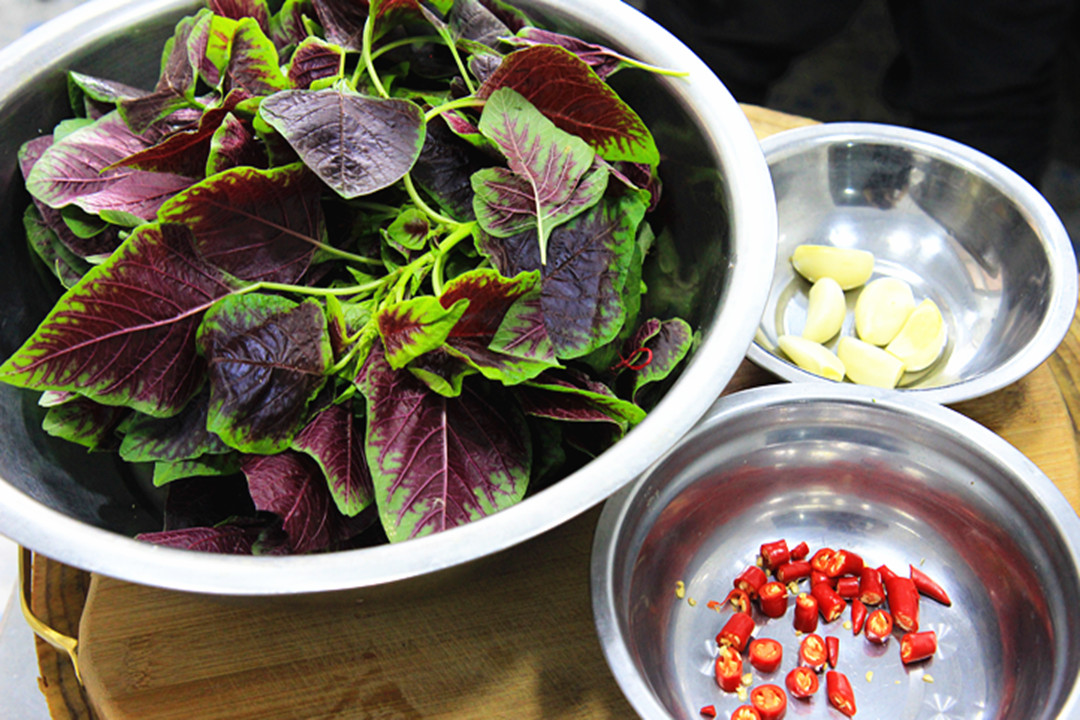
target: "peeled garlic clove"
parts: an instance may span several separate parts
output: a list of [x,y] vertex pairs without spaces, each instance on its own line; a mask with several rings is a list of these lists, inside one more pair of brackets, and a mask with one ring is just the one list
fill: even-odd
[[836,281],[844,291],[861,286],[867,282],[872,274],[874,266],[874,257],[872,253],[862,250],[810,244],[801,244],[795,248],[791,260],[793,266],[797,272],[812,283],[824,277],[829,277]]
[[855,327],[859,339],[874,345],[883,346],[889,343],[899,332],[915,307],[915,299],[910,284],[898,278],[884,277],[870,282],[860,292],[855,307]]
[[929,366],[942,354],[947,338],[947,332],[942,315],[937,305],[931,299],[924,299],[913,311],[895,338],[884,349],[902,361],[906,371],[919,371]]
[[805,370],[828,379],[838,381],[842,380],[845,374],[845,369],[838,357],[822,345],[802,337],[793,335],[782,335],[778,340],[779,347],[796,365]]
[[819,343],[827,341],[840,331],[846,315],[846,303],[843,288],[831,277],[823,277],[814,283],[809,291],[806,321],[802,334],[804,338]]
[[905,366],[898,358],[879,347],[853,337],[841,337],[837,347],[837,354],[844,366],[849,379],[858,384],[887,388],[894,388],[903,374]]

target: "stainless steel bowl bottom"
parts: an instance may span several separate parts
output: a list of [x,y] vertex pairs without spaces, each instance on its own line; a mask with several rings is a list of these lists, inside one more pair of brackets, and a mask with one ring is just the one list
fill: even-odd
[[[903,719],[988,718],[1025,720],[1080,717],[1080,519],[1048,479],[1023,455],[984,428],[950,410],[854,387],[834,388],[800,384],[751,391],[724,398],[698,429],[637,483],[609,500],[599,524],[594,553],[594,607],[604,648],[614,672],[636,709],[646,718],[696,718],[702,705],[713,704],[725,718],[740,702],[719,690],[713,677],[714,637],[730,614],[706,609],[707,600],[723,600],[737,574],[754,561],[761,543],[777,539],[852,550],[906,575],[909,562],[938,580],[952,596],[952,608],[923,598],[920,626],[937,631],[940,649],[931,660],[904,668],[899,657],[898,633],[882,648],[836,623],[819,624],[818,634],[840,637],[840,665],[854,686],[859,718]],[[798,655],[791,608],[783,618],[771,620],[755,612],[756,636],[777,638],[784,645],[785,661],[777,673],[754,673],[754,684],[783,681]],[[823,688],[810,703],[790,701],[789,717],[840,717],[829,707]],[[683,581],[695,605],[675,596],[676,581]]]

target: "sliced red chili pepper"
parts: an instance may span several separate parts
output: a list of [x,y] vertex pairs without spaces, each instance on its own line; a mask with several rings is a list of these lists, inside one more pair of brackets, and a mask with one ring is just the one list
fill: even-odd
[[725,605],[730,602],[737,612],[751,613],[751,606],[749,596],[746,591],[739,589],[733,589],[727,596],[723,603]]
[[854,575],[859,573],[865,564],[861,556],[848,550],[841,549],[836,551],[824,563],[824,567],[820,569],[827,575],[831,577],[839,577],[847,575]]
[[774,573],[777,580],[781,582],[786,583],[799,580],[810,576],[812,571],[811,564],[807,561],[793,561],[781,565],[775,569]]
[[735,692],[740,687],[742,678],[742,658],[739,652],[730,646],[721,646],[715,662],[714,673],[717,684],[724,692]]
[[937,649],[937,640],[934,630],[907,633],[900,638],[900,651],[902,662],[906,664],[921,661],[933,656]]
[[936,582],[923,572],[912,565],[909,565],[911,579],[920,593],[947,606],[951,606],[951,600],[945,590]]
[[869,566],[865,566],[860,572],[859,581],[859,599],[866,605],[877,605],[884,601],[885,594],[880,575],[878,570]]
[[813,569],[818,571],[827,575],[827,568],[832,558],[836,551],[830,548],[821,548],[814,553],[810,561]]
[[774,684],[764,684],[751,689],[750,700],[752,707],[758,711],[761,720],[779,720],[785,715],[787,704],[787,696],[782,688]]
[[734,588],[745,591],[751,599],[757,598],[758,589],[768,581],[767,575],[762,568],[752,565],[737,576],[734,580]]
[[835,580],[829,577],[822,572],[817,570],[812,570],[810,578],[810,585],[812,587],[818,584],[825,584],[831,587],[835,587]]
[[830,622],[836,620],[842,613],[846,605],[846,601],[829,585],[824,583],[820,583],[811,587],[811,594],[817,599],[819,611],[825,622]]
[[897,576],[885,578],[885,585],[888,607],[895,625],[908,632],[918,631],[919,625],[918,619],[919,613],[919,593],[913,580],[907,577]]
[[888,640],[893,628],[893,620],[890,614],[883,609],[876,609],[868,615],[865,624],[865,635],[869,641],[879,644],[884,644]]
[[858,598],[854,598],[851,604],[851,617],[853,634],[858,635],[861,633],[868,615],[868,610],[865,604]]
[[713,718],[717,717],[717,713],[714,705],[708,705],[702,707],[700,711],[700,715],[704,717]]
[[788,673],[785,680],[785,684],[790,694],[797,699],[806,699],[813,695],[817,692],[819,685],[817,673],[810,668],[805,666],[797,666]]
[[799,654],[800,663],[816,671],[820,671],[826,663],[828,658],[827,646],[821,636],[812,633],[803,638],[800,645]]
[[896,577],[896,573],[895,573],[884,564],[876,568],[882,581],[883,582],[890,577]]
[[731,720],[762,720],[761,716],[757,710],[750,705],[743,705],[736,708],[731,715]]
[[749,661],[752,666],[761,672],[766,673],[774,672],[782,662],[783,654],[783,646],[775,640],[770,638],[759,638],[751,641],[748,652]]
[[797,561],[805,559],[809,554],[809,548],[806,542],[804,541],[799,543],[791,549],[791,561]]
[[854,694],[848,678],[841,672],[831,670],[826,673],[826,689],[830,704],[846,716],[850,717],[856,715],[856,708]]
[[786,540],[781,539],[774,541],[765,543],[760,546],[759,553],[762,559],[765,568],[769,569],[778,567],[790,560],[790,552]]
[[800,593],[797,597],[795,602],[794,621],[794,627],[798,632],[811,633],[817,629],[818,621],[818,601],[814,596],[804,593]]
[[840,596],[846,599],[856,598],[859,594],[859,578],[852,576],[845,576],[837,579],[836,585],[835,589]]
[[716,637],[717,644],[721,646],[731,646],[741,653],[746,647],[754,628],[754,621],[749,613],[737,612],[730,617]]
[[834,669],[837,665],[839,656],[839,638],[834,636],[828,636],[826,639],[827,657],[828,663]]
[[777,581],[772,581],[763,585],[759,590],[759,607],[762,613],[768,617],[773,618],[777,618],[781,617],[785,614],[787,607],[788,588],[784,583]]

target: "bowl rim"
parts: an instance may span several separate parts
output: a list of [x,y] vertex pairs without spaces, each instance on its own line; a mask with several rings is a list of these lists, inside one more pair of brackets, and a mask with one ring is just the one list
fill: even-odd
[[[581,469],[513,507],[464,526],[401,543],[315,555],[264,557],[218,555],[152,545],[66,516],[0,480],[0,529],[18,544],[82,569],[146,585],[209,594],[246,595],[286,595],[324,592],[382,585],[450,568],[505,549],[556,527],[599,503],[626,484],[675,443],[705,413],[735,372],[751,341],[766,300],[767,287],[752,273],[731,272],[726,285],[729,300],[702,324],[709,328],[679,379],[648,416],[619,443],[620,453],[606,451]],[[739,171],[739,182],[723,183],[730,212],[732,256],[728,267],[774,267],[776,245],[761,238],[776,238],[776,211],[771,179],[760,146],[747,118],[724,85],[688,47],[642,13],[619,0],[597,0],[587,5],[577,0],[531,0],[531,10],[553,13],[584,26],[598,27],[596,18],[603,17],[603,31],[631,48],[644,63],[686,71],[684,78],[657,78],[697,117],[706,146]],[[162,15],[189,12],[198,6],[196,0],[92,0],[47,22],[0,51],[0,98],[6,97],[27,78],[26,67],[55,71],[71,54],[74,42],[91,42]],[[57,37],[68,38],[67,50],[56,52]]]
[[[673,720],[671,715],[650,689],[648,682],[638,671],[621,626],[614,590],[615,555],[630,511],[639,500],[643,488],[653,475],[678,448],[741,415],[759,412],[767,408],[818,403],[835,403],[859,406],[871,412],[896,411],[911,414],[924,423],[941,428],[944,433],[964,435],[985,456],[1014,471],[1023,481],[1026,488],[1045,509],[1070,556],[1072,565],[1080,569],[1080,517],[1059,489],[1037,465],[1008,441],[974,420],[951,408],[914,396],[866,386],[813,383],[786,383],[750,388],[719,398],[704,418],[674,447],[635,481],[612,496],[604,505],[596,527],[591,557],[590,584],[594,622],[605,658],[624,695],[641,717],[651,720]],[[1057,718],[1080,716],[1080,679],[1080,675],[1074,679]]]
[[[902,126],[870,122],[834,122],[793,128],[768,137],[761,141],[767,164],[786,157],[796,148],[809,148],[844,142],[882,142],[912,149],[923,154],[960,166],[1014,199],[1020,212],[1040,231],[1051,272],[1050,306],[1033,338],[1003,364],[989,372],[961,381],[930,388],[896,388],[888,391],[914,396],[941,404],[950,404],[983,396],[1009,385],[1027,375],[1051,355],[1067,333],[1077,308],[1078,294],[1077,259],[1067,231],[1060,218],[1045,197],[1020,175],[999,161],[969,146],[939,135]],[[836,383],[800,368],[766,349],[755,338],[746,356],[758,366],[789,382]]]

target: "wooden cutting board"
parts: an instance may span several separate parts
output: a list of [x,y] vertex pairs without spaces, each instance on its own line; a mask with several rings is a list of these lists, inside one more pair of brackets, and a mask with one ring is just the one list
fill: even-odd
[[[38,615],[58,629],[79,636],[84,689],[76,681],[69,662],[41,641],[37,643],[42,686],[54,719],[141,720],[273,720],[277,719],[374,720],[405,718],[622,719],[635,716],[606,667],[593,624],[589,590],[589,561],[597,508],[542,536],[499,554],[479,575],[440,596],[373,604],[347,599],[308,605],[255,600],[229,601],[146,587],[84,573],[39,556],[34,567],[33,606]],[[1075,379],[1080,377],[1080,322],[1076,321],[1058,353],[1023,380],[992,395],[955,406],[1024,451],[1063,491],[1075,509],[1080,507],[1080,474],[1076,446],[1080,401]],[[760,137],[810,121],[754,107],[745,108]],[[729,386],[728,392],[774,380],[745,361]]]

